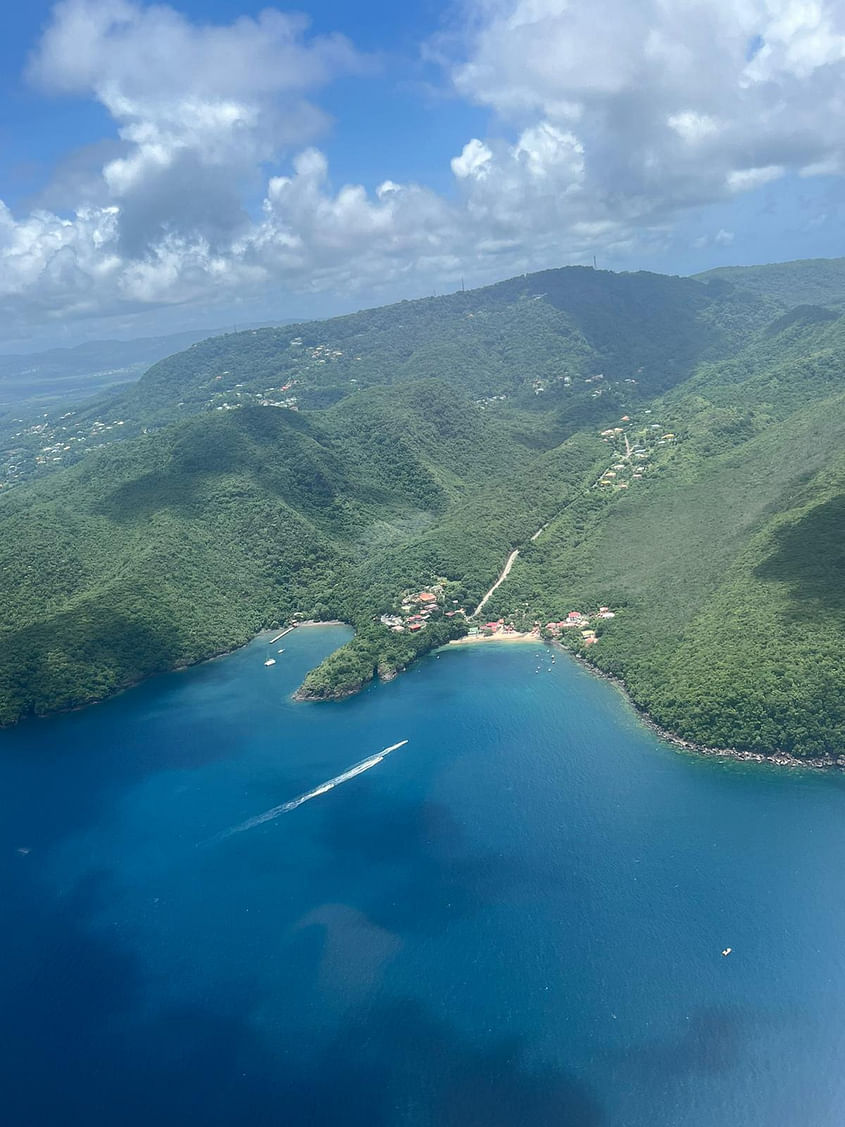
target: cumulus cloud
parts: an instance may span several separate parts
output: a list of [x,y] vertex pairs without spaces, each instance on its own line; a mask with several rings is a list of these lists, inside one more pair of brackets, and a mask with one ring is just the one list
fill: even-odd
[[[9,317],[85,314],[256,293],[269,286],[305,291],[390,293],[402,279],[415,279],[414,288],[457,280],[463,272],[478,279],[615,252],[665,239],[682,212],[757,190],[788,175],[841,175],[845,169],[845,136],[830,125],[845,115],[845,6],[836,0],[488,0],[463,0],[461,24],[433,47],[458,95],[491,111],[489,133],[471,138],[451,157],[454,191],[447,195],[390,179],[389,153],[374,192],[359,185],[333,185],[325,156],[313,145],[326,121],[314,98],[336,75],[366,72],[369,64],[342,36],[310,36],[305,18],[272,10],[225,26],[193,23],[171,8],[126,0],[61,0],[28,65],[29,80],[50,95],[96,98],[110,114],[117,136],[75,163],[37,211],[19,218],[0,206],[0,306]],[[723,227],[704,244],[727,247],[734,236]],[[267,162],[289,171],[265,179]]]
[[585,152],[586,176],[599,200],[615,198],[622,209],[665,214],[755,188],[792,170],[809,175],[842,167],[845,140],[829,123],[840,119],[845,105],[845,4],[831,0],[638,0],[469,0],[464,33],[440,46],[456,90],[465,98],[493,109],[501,121],[522,128],[533,121],[574,132]]
[[0,214],[0,299],[8,315],[30,307],[59,316],[78,311],[107,311],[119,303],[190,301],[206,292],[258,278],[254,268],[237,260],[232,248],[254,225],[243,200],[261,192],[261,168],[314,138],[328,123],[311,94],[338,75],[365,72],[371,64],[343,36],[309,36],[307,18],[271,10],[221,26],[194,23],[170,7],[123,0],[63,0],[53,8],[51,20],[27,64],[28,81],[50,96],[75,95],[98,100],[114,121],[118,137],[102,146],[108,156],[98,164],[70,156],[44,196],[50,207],[16,221],[5,207]]
[[224,27],[193,24],[175,10],[166,6],[145,7],[130,0],[63,0],[54,8],[52,20],[28,64],[29,80],[47,92],[96,97],[115,121],[124,151],[102,166],[99,178],[103,196],[120,207],[120,234],[124,253],[137,257],[166,237],[201,238],[218,247],[248,220],[240,200],[261,162],[273,160],[290,147],[311,139],[326,124],[323,114],[305,95],[340,73],[361,70],[366,62],[342,36],[308,38],[305,17],[270,10]]

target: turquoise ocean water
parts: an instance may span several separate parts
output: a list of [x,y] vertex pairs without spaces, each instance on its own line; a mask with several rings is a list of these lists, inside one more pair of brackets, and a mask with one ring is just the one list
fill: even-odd
[[[343,628],[303,629],[270,648],[266,638],[227,658],[148,683],[104,705],[0,734],[0,1023],[0,1113],[4,1127],[226,1125],[546,1125],[582,1127],[839,1127],[845,1120],[842,1056],[845,1019],[845,779],[680,755],[643,729],[615,689],[542,647],[496,644],[435,654],[394,682],[332,705],[294,705],[288,697],[307,669],[348,635]],[[228,832],[405,738],[409,742],[367,770],[300,806],[242,832]]]

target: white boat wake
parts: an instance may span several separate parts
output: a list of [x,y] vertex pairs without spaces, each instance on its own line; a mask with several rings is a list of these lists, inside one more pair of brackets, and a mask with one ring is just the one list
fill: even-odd
[[402,740],[357,763],[341,774],[321,784],[317,787],[291,800],[272,808],[225,831],[219,835],[220,839],[248,830],[275,819],[285,813],[289,812],[377,765],[389,754],[407,744],[409,740]]

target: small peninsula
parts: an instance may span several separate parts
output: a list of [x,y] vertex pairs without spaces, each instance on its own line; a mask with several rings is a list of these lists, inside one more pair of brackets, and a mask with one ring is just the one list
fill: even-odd
[[637,708],[680,741],[744,753],[833,763],[845,747],[845,443],[845,326],[836,271],[812,261],[690,279],[572,267],[338,318],[213,337],[155,364],[136,382],[93,401],[0,426],[6,469],[0,477],[0,566],[5,582],[0,614],[0,725],[96,701],[157,672],[195,663],[243,644],[261,630],[306,619],[348,622],[355,636],[308,674],[297,695],[306,700],[335,699],[396,675],[428,651],[463,637],[532,635],[555,640],[625,687]]

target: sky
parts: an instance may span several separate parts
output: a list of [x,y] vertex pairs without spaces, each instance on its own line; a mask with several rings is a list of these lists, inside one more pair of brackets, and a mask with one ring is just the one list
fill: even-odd
[[137,0],[30,0],[24,5],[5,5],[0,38],[0,351],[27,350],[106,337],[126,337],[331,314],[486,283],[531,270],[597,261],[602,268],[689,274],[716,266],[845,254],[845,2],[834,0],[420,0],[308,0],[296,9],[222,0],[150,4]]

